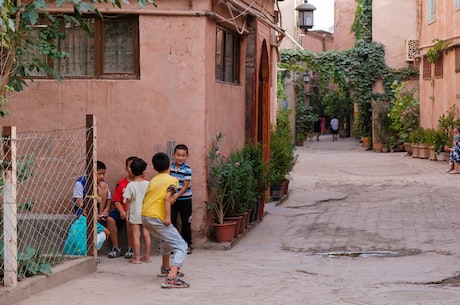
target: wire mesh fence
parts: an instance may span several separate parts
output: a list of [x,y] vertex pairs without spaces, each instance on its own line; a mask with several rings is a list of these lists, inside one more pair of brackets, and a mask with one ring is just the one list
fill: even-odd
[[[64,252],[64,246],[70,227],[77,217],[75,216],[72,195],[73,184],[79,177],[93,171],[93,162],[88,162],[92,157],[93,142],[88,140],[88,127],[82,128],[35,132],[20,132],[13,136],[5,136],[5,128],[1,140],[2,147],[1,156],[0,199],[0,279],[5,286],[15,286],[10,282],[6,283],[7,279],[12,275],[7,273],[16,271],[17,280],[35,274],[51,273],[51,267],[61,262],[67,258]],[[15,179],[8,181],[8,171],[17,173]],[[94,213],[88,213],[89,220],[93,217]]]

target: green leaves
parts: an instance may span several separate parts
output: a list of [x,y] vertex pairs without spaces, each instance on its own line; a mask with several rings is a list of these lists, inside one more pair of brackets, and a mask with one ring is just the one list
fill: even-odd
[[391,104],[391,109],[388,115],[391,121],[391,126],[397,133],[402,142],[406,142],[410,133],[419,127],[419,101],[414,97],[416,93],[415,89],[406,89],[408,82],[402,82],[394,81],[392,87],[394,94],[394,98]]
[[434,39],[433,42],[433,46],[429,49],[428,50],[426,54],[429,62],[433,65],[438,58],[442,51],[446,50],[450,45],[452,43],[438,39]]

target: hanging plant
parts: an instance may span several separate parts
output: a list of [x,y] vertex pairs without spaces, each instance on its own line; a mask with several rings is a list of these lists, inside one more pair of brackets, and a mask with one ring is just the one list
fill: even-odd
[[441,53],[441,52],[446,50],[450,46],[450,42],[448,42],[438,39],[434,39],[433,42],[433,46],[427,51],[426,55],[428,59],[428,61],[432,64],[437,60]]

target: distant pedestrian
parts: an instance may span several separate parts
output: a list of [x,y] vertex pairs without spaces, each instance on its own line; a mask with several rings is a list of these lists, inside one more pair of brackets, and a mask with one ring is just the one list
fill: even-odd
[[322,116],[320,117],[321,125],[321,135],[323,135],[326,129],[326,120],[324,116]]
[[321,133],[321,119],[318,118],[317,122],[316,120],[313,127],[313,131],[314,131],[316,137],[316,141],[319,141],[319,137]]
[[334,116],[331,120],[330,122],[332,138],[333,141],[337,141],[337,137],[339,129],[339,123],[338,119]]

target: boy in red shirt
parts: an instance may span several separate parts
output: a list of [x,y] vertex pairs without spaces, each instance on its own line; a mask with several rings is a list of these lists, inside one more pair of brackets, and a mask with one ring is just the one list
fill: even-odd
[[[110,237],[112,244],[112,249],[107,256],[110,258],[114,258],[122,256],[121,249],[119,245],[118,234],[118,230],[123,224],[126,220],[126,204],[124,199],[123,194],[129,182],[133,181],[135,177],[132,173],[130,167],[132,161],[139,158],[132,156],[127,158],[125,162],[125,169],[127,173],[126,177],[118,181],[114,190],[112,201],[114,208],[110,213],[107,219],[107,226],[110,232],[111,232]],[[127,259],[132,259],[134,255],[132,244],[132,231],[130,226],[126,226],[127,230],[127,234],[128,246],[127,250],[124,256]]]

